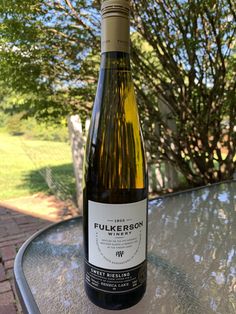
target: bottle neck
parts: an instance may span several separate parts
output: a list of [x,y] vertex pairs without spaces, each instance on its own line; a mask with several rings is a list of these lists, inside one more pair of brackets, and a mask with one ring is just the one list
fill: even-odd
[[130,57],[129,53],[125,52],[115,51],[110,51],[108,52],[103,52],[101,56],[101,69],[108,69],[122,71],[122,70],[129,71],[130,71],[131,68],[130,63]]
[[102,54],[106,52],[119,52],[128,53],[129,55],[130,49],[130,36],[129,31],[130,25],[130,21],[128,16],[121,15],[114,13],[102,18],[101,29],[101,50]]

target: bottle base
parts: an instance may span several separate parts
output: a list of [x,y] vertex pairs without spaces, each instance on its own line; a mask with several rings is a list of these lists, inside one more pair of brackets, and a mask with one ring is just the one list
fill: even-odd
[[139,302],[143,297],[145,293],[146,289],[146,283],[145,283],[140,287],[136,289],[129,292],[116,294],[112,293],[107,293],[100,291],[98,291],[93,288],[89,286],[85,283],[85,290],[88,297],[91,302],[95,304],[95,305],[104,309],[113,310],[120,310],[128,308],[133,306]]

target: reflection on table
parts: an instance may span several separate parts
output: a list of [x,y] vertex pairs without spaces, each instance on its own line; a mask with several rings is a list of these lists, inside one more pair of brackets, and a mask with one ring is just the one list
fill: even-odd
[[[148,287],[144,298],[136,305],[130,309],[118,311],[122,313],[185,314],[206,314],[211,313],[232,314],[236,312],[236,209],[235,205],[236,193],[236,182],[228,182],[163,197],[149,202],[148,275]],[[41,313],[89,313],[111,313],[111,311],[101,309],[92,304],[86,297],[83,287],[83,271],[82,218],[78,218],[53,226],[33,239],[22,253],[22,270],[25,278],[16,280],[23,302],[30,303],[35,301]],[[24,291],[24,279],[26,279],[33,296],[33,300]]]

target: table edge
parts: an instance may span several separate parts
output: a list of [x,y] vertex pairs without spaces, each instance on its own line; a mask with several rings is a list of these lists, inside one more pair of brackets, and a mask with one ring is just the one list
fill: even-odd
[[23,269],[23,257],[27,249],[31,242],[41,234],[46,231],[56,226],[59,226],[60,224],[74,220],[80,220],[82,223],[82,216],[78,216],[65,220],[55,223],[53,223],[46,227],[38,231],[28,238],[23,244],[20,248],[16,255],[14,262],[13,275],[14,273],[14,281],[18,298],[22,307],[23,312],[29,314],[40,314],[40,312],[34,297],[29,286],[24,274]]

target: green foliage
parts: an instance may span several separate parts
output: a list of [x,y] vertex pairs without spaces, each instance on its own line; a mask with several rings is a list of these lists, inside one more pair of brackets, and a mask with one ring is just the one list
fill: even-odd
[[23,113],[18,113],[10,117],[6,116],[5,124],[4,125],[7,131],[12,135],[20,135],[24,134],[23,127],[23,123],[21,122],[22,114]]
[[[69,138],[68,131],[66,124],[66,119],[62,116],[56,120],[50,119],[45,119],[45,123],[41,118],[39,123],[34,117],[27,117],[27,112],[23,110],[25,102],[29,101],[33,97],[32,93],[25,94],[23,95],[18,92],[8,88],[4,89],[0,84],[0,104],[1,108],[0,113],[0,127],[5,129],[7,131],[12,135],[20,135],[24,134],[26,138],[33,139],[67,142]],[[60,124],[60,127],[57,125]]]
[[67,127],[62,125],[59,127],[55,125],[48,125],[44,123],[39,124],[32,118],[27,120],[27,125],[25,122],[24,134],[27,139],[35,139],[49,141],[53,141],[60,142],[69,143],[69,138],[68,131]]
[[7,131],[12,135],[24,135],[24,138],[28,139],[46,141],[67,142],[68,144],[69,140],[68,129],[66,125],[61,124],[59,128],[57,124],[49,124],[44,122],[38,123],[34,118],[22,119],[23,113],[19,113],[14,115],[5,117],[4,126]]
[[[96,65],[96,61],[92,58],[85,60],[85,58],[90,52],[92,48],[89,49],[87,43],[93,41],[94,35],[85,26],[85,22],[79,21],[78,17],[68,6],[57,3],[51,3],[47,1],[28,1],[3,1],[0,5],[1,21],[0,58],[0,80],[7,86],[20,93],[24,100],[21,104],[15,102],[14,110],[23,110],[26,116],[33,116],[40,120],[46,120],[48,119],[60,122],[60,118],[79,110],[82,113],[87,112],[91,105],[91,95],[94,91],[94,75],[91,76]],[[76,1],[77,7],[84,7],[84,1]],[[89,20],[85,14],[81,12],[84,21],[89,24]],[[94,51],[97,46],[93,46]]]
[[[181,172],[190,184],[197,185],[232,178],[235,166],[234,156],[236,151],[236,135],[234,126],[236,119],[235,97],[236,93],[235,62],[236,6],[232,0],[202,0],[180,1],[176,0],[158,1],[154,0],[148,1],[132,0],[132,56],[133,72],[146,144],[150,162],[169,161]],[[98,73],[100,42],[99,32],[100,8],[101,1],[84,0],[48,1],[44,0],[24,1],[9,0],[0,2],[0,28],[1,32],[0,45],[0,83],[8,88],[8,94],[13,95],[5,111],[16,113],[23,112],[26,117],[33,117],[42,121],[52,120],[60,124],[67,115],[76,112],[84,119],[90,112],[95,92]],[[0,102],[7,101],[0,93]]]
[[0,128],[4,128],[6,119],[7,117],[5,113],[4,115],[4,113],[0,111]]

